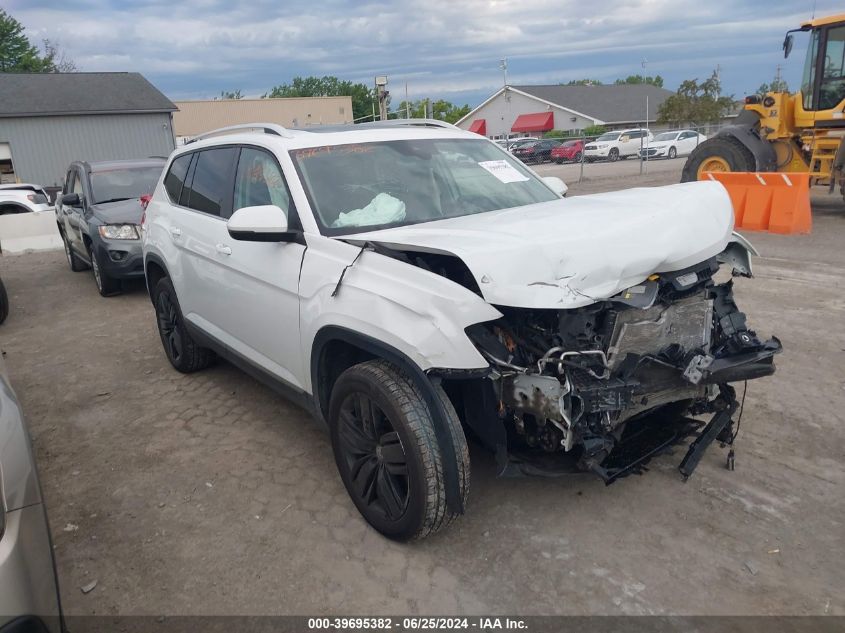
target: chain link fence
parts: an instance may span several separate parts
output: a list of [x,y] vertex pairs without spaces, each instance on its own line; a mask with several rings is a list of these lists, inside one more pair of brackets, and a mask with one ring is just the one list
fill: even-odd
[[[677,159],[684,160],[702,141],[715,135],[722,128],[732,123],[723,123],[681,127],[661,125],[648,128],[636,127],[608,130],[603,135],[613,134],[626,131],[647,129],[651,136],[642,136],[621,141],[620,137],[597,142],[602,135],[576,135],[563,133],[553,130],[544,134],[531,135],[501,139],[495,141],[526,163],[532,165],[553,163],[564,164],[579,164],[580,168],[578,182],[588,176],[592,165],[623,160],[641,160],[640,173],[647,172],[648,162],[656,160]],[[534,155],[522,149],[538,141],[552,141],[554,146],[550,148],[543,144]],[[665,155],[652,146],[657,142],[665,147]],[[686,132],[692,133],[687,138],[679,139]],[[594,149],[602,144],[602,149]]]

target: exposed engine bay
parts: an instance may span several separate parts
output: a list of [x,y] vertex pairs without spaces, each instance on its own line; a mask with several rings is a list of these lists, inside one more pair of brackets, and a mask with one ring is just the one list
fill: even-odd
[[[520,455],[526,472],[538,471],[533,454],[573,453],[577,469],[593,471],[608,482],[628,471],[669,442],[669,436],[620,460],[612,459],[634,423],[654,414],[671,414],[673,424],[688,415],[714,414],[714,421],[719,427],[712,437],[728,444],[734,436],[731,414],[738,408],[734,391],[727,383],[762,377],[774,373],[773,355],[782,350],[776,337],[764,342],[747,326],[746,319],[733,300],[733,281],[717,285],[712,279],[720,264],[713,258],[688,269],[654,276],[610,299],[572,310],[529,310],[502,308],[503,319],[470,327],[467,333],[495,369],[492,381],[497,392],[498,412],[508,431],[509,451]],[[680,470],[689,476],[706,445],[694,444]]]
[[[733,299],[733,280],[717,284],[714,278],[721,265],[731,266],[734,276],[751,277],[750,255],[754,249],[738,235],[721,253],[683,270],[651,275],[641,283],[582,307],[566,309],[518,308],[493,304],[503,316],[498,320],[471,325],[465,332],[491,366],[485,373],[467,376],[458,371],[442,370],[441,378],[463,421],[496,456],[500,474],[554,475],[576,471],[591,471],[609,483],[622,476],[640,471],[651,457],[682,440],[695,437],[679,468],[685,478],[692,473],[707,447],[715,441],[731,445],[736,436],[733,417],[739,408],[733,383],[771,375],[775,369],[773,357],[783,349],[777,337],[762,341],[750,327]],[[462,260],[447,254],[403,250],[369,241],[361,246],[447,278],[482,296],[476,280]],[[692,418],[710,414],[708,424]]]

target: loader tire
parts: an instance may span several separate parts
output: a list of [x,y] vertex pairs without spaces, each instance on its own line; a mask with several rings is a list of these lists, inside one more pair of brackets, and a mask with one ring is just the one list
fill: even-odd
[[709,139],[699,144],[690,155],[683,168],[681,182],[687,182],[699,180],[702,174],[709,171],[720,172],[743,172],[756,170],[756,165],[753,155],[737,140],[731,137],[726,136]]

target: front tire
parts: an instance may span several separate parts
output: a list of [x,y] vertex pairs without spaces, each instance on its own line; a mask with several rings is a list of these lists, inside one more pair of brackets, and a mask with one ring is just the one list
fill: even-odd
[[710,171],[717,172],[737,172],[754,171],[756,167],[754,156],[739,141],[729,136],[710,138],[702,142],[692,151],[683,168],[681,182],[686,182],[699,180],[703,174]]
[[670,147],[669,151],[668,152],[668,158],[671,159],[675,159],[677,156],[677,151],[675,147]]
[[612,148],[609,152],[608,156],[608,160],[611,162],[615,162],[619,159],[620,155],[619,154],[619,150],[616,148]]
[[94,248],[89,245],[88,250],[93,274],[98,291],[101,296],[106,297],[112,296],[120,293],[122,289],[120,280],[111,277],[103,271],[97,255]]
[[[447,510],[443,458],[437,441],[431,413],[420,391],[411,378],[395,366],[383,360],[373,360],[349,368],[338,377],[331,394],[329,412],[332,446],[341,478],[356,507],[367,522],[386,537],[401,541],[426,537],[449,524],[457,516]],[[447,415],[447,421],[456,453],[460,494],[464,504],[468,493],[470,468],[467,444],[455,410],[442,389],[438,385],[436,389]]]
[[213,352],[195,342],[186,328],[175,291],[168,277],[164,277],[156,285],[153,292],[153,299],[160,338],[167,357],[173,367],[181,373],[192,373],[200,370],[210,365],[214,358]]

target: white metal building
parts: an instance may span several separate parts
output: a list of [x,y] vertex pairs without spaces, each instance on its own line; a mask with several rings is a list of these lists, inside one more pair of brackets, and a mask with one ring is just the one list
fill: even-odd
[[578,134],[587,127],[599,125],[612,129],[653,124],[656,120],[657,109],[672,92],[668,90],[647,84],[615,85],[576,86],[556,85],[526,86],[505,86],[456,123],[459,127],[493,138],[503,138],[508,135],[538,135],[553,129]]

